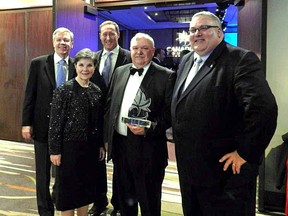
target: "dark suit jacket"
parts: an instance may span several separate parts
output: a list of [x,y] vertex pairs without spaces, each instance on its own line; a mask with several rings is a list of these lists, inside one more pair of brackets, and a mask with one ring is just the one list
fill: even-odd
[[188,178],[187,180],[196,185],[207,185],[212,184],[224,175],[223,168],[223,164],[219,164],[219,160],[224,154],[237,150],[240,156],[250,163],[259,165],[265,149],[274,133],[276,127],[277,111],[277,107],[275,99],[264,76],[259,59],[255,54],[249,51],[231,46],[222,41],[213,51],[192,81],[183,94],[180,93],[188,73],[193,63],[194,52],[185,55],[179,67],[178,75],[173,94],[172,106],[171,110],[172,118],[173,136],[175,143],[178,168],[180,173]]
[[[151,104],[149,107],[150,110],[148,119],[156,124],[155,126],[151,126],[146,132],[146,136],[138,136],[145,147],[145,148],[142,154],[147,156],[156,158],[162,166],[166,166],[168,157],[166,141],[166,129],[170,127],[171,123],[171,116],[170,110],[173,88],[176,78],[176,74],[169,70],[152,62],[141,84],[145,93],[147,99],[151,97]],[[111,160],[111,153],[113,150],[113,136],[115,132],[115,124],[117,124],[117,119],[119,114],[126,85],[130,75],[129,69],[133,64],[127,64],[116,69],[112,80],[107,99],[106,110],[107,110],[105,122],[108,123],[107,131],[108,147],[108,160]]]
[[[103,51],[103,49],[95,53],[97,61],[97,63],[95,71],[90,81],[91,81],[100,87],[100,88],[104,95],[104,99],[106,95],[108,90],[108,87],[107,87],[103,78],[100,74],[99,70],[101,58]],[[131,58],[130,51],[127,50],[120,47],[119,50],[119,52],[114,69],[114,72],[117,67],[118,67],[126,64],[131,62]]]
[[[53,54],[38,57],[32,60],[30,65],[28,82],[27,82],[24,101],[23,108],[22,122],[22,126],[33,126],[33,139],[34,139],[40,142],[48,142],[48,131],[50,115],[50,104],[52,100],[53,91],[56,87],[55,75],[54,68],[54,61]],[[75,68],[73,64],[73,59],[69,58],[69,71],[68,80],[76,76]]]
[[154,58],[153,56],[152,61],[160,65],[162,65],[161,61],[157,58],[155,56]]
[[[268,157],[270,153],[274,150],[281,153],[279,153],[279,158],[273,158],[274,160],[276,159],[276,168],[275,166],[276,174],[276,188],[280,190],[286,183],[287,179],[287,170],[286,165],[288,158],[288,133],[285,133],[282,137],[283,143],[280,145],[272,149],[268,155],[266,156]],[[288,189],[287,187],[286,191]]]

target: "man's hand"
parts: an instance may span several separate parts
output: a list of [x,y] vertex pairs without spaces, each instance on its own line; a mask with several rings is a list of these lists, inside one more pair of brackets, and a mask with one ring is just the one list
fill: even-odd
[[106,153],[105,147],[100,147],[99,151],[99,155],[98,160],[101,161],[105,159]]
[[22,129],[22,137],[27,141],[31,141],[32,139],[33,130],[31,126],[23,126]]
[[226,171],[231,164],[231,167],[234,175],[235,173],[240,174],[240,170],[242,165],[247,162],[238,154],[238,152],[236,150],[235,151],[224,155],[219,161],[220,163],[225,162],[224,165],[223,170]]
[[105,148],[106,153],[108,150],[108,142],[105,142],[104,146]]
[[61,154],[57,155],[50,155],[50,159],[53,165],[58,166],[60,166],[61,162]]
[[126,124],[127,126],[131,131],[134,135],[145,135],[145,128],[143,127],[141,127],[129,124]]

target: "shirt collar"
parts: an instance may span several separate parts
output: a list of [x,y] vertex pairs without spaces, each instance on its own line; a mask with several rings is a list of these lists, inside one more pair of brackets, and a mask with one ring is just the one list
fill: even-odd
[[[56,53],[54,53],[54,62],[57,63],[61,60],[63,59]],[[68,65],[69,60],[69,56],[68,56],[64,59],[66,63]]]
[[119,52],[119,48],[120,48],[118,44],[113,50],[109,51],[104,48],[103,50],[103,54],[101,55],[106,55],[107,53],[112,52],[114,54],[118,54]]
[[203,56],[199,56],[195,51],[194,54],[194,61],[199,58],[203,59],[202,60],[202,63],[204,63],[208,58],[212,52],[212,51],[207,54]]
[[[141,75],[145,75],[147,71],[151,64],[151,60],[150,63],[144,66],[143,68],[144,70],[143,69],[143,74]],[[132,67],[135,68],[136,68],[134,64],[132,62]]]

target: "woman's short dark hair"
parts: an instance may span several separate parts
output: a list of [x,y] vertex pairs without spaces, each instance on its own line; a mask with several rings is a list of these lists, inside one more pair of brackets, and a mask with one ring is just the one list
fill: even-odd
[[82,59],[91,59],[93,62],[95,66],[97,62],[96,57],[94,52],[92,52],[89,48],[85,48],[81,50],[75,55],[74,62],[74,64],[77,64],[78,61]]

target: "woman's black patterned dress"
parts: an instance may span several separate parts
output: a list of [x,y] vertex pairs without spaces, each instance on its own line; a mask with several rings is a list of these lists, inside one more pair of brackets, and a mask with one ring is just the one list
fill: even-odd
[[61,154],[61,163],[59,167],[56,167],[56,172],[55,183],[52,196],[57,210],[63,211],[78,208],[82,206],[90,204],[94,201],[96,191],[100,185],[97,185],[97,177],[102,177],[98,165],[99,147],[103,147],[103,107],[101,103],[101,91],[96,85],[90,82],[87,88],[81,87],[75,79],[67,82],[59,88],[55,90],[52,101],[50,125],[49,130],[49,153],[55,155]]

